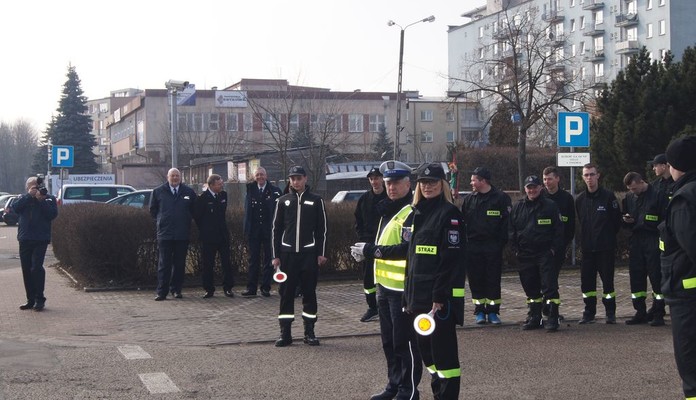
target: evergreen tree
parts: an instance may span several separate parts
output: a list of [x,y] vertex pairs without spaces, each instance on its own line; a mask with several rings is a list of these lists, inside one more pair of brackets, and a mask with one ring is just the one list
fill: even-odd
[[313,133],[310,130],[308,124],[301,124],[297,130],[293,134],[290,143],[290,148],[307,147],[311,147],[315,145],[315,141]]
[[98,168],[92,148],[97,145],[96,140],[91,134],[91,118],[87,113],[86,98],[83,94],[79,77],[73,66],[68,66],[67,80],[64,86],[57,110],[58,114],[49,125],[43,138],[44,142],[49,142],[53,145],[74,146],[74,167],[70,169],[70,174],[92,174],[97,172]]
[[386,129],[386,125],[382,124],[379,129],[377,136],[372,148],[374,155],[374,160],[388,160],[393,159],[394,149],[394,145],[389,136]]
[[496,112],[491,121],[491,125],[489,131],[489,144],[493,146],[502,147],[515,147],[518,143],[518,131],[511,119],[511,110],[500,102],[497,107]]

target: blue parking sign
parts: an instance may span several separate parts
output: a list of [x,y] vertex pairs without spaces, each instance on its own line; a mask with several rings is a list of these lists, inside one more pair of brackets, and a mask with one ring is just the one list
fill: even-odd
[[59,168],[70,168],[74,166],[74,146],[66,146],[52,145],[52,167]]
[[590,131],[589,127],[590,123],[589,113],[583,112],[559,112],[557,120],[557,143],[559,147],[589,147],[590,139]]

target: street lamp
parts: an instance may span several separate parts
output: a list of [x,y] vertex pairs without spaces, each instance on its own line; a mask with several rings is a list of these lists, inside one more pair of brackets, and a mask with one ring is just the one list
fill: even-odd
[[392,26],[397,25],[400,29],[400,46],[399,57],[398,82],[396,104],[396,126],[394,148],[394,159],[398,161],[400,153],[399,144],[400,131],[404,129],[401,125],[401,105],[402,83],[403,49],[404,51],[404,33],[407,28],[418,23],[425,22],[433,22],[436,18],[432,15],[428,17],[414,22],[403,27],[392,20],[388,21],[387,25]]
[[171,160],[171,167],[176,169],[178,161],[177,158],[178,157],[177,134],[177,93],[184,90],[188,85],[189,81],[179,81],[171,79],[164,83],[169,92],[171,112],[170,128],[171,130],[171,151],[172,155]]

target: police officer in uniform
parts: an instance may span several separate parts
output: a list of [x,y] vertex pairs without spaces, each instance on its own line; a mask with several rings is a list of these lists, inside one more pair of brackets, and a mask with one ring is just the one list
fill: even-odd
[[696,136],[686,136],[672,142],[668,147],[666,153],[674,183],[672,197],[668,206],[665,222],[659,226],[663,249],[661,260],[662,274],[662,291],[670,308],[675,358],[677,367],[683,383],[683,391],[686,399],[696,399],[696,156]]
[[[374,276],[377,288],[377,301],[379,312],[380,330],[383,351],[387,362],[388,382],[383,392],[373,395],[370,400],[409,399],[419,399],[419,393],[417,388],[422,374],[422,367],[420,353],[416,344],[415,333],[412,326],[413,316],[404,312],[402,303],[406,268],[406,254],[392,258],[392,246],[408,242],[411,236],[412,198],[410,180],[411,170],[409,166],[399,161],[386,161],[379,166],[384,178],[388,198],[377,203],[380,217],[376,240],[369,242],[359,242],[350,249],[357,262],[367,258],[374,258]],[[381,257],[372,257],[374,244],[386,247],[378,253]]]
[[280,309],[278,317],[282,335],[275,343],[275,347],[284,347],[292,344],[291,326],[294,319],[294,310],[295,290],[298,285],[302,286],[303,300],[304,343],[313,346],[321,344],[315,335],[314,327],[317,320],[317,306],[316,291],[318,268],[326,263],[326,214],[323,199],[310,191],[307,185],[307,174],[302,166],[292,166],[289,171],[289,192],[278,199],[273,222],[272,239],[273,265],[276,270],[280,269],[288,275],[286,281],[280,285]]
[[545,326],[548,331],[556,331],[559,326],[559,312],[560,298],[558,288],[558,275],[556,267],[555,255],[563,250],[563,225],[558,208],[555,202],[544,197],[541,186],[542,182],[537,175],[530,175],[525,180],[525,188],[526,198],[520,199],[514,206],[510,215],[509,231],[510,241],[518,258],[520,281],[527,297],[527,303],[529,310],[528,317],[522,328],[526,330],[542,328],[542,308],[544,304],[549,306],[549,314]]
[[[665,306],[660,287],[661,278],[660,263],[659,236],[658,226],[663,220],[663,210],[666,209],[667,200],[662,193],[657,191],[636,172],[628,172],[622,181],[629,191],[623,200],[622,205],[624,226],[632,231],[629,244],[629,270],[632,304],[637,313],[630,319],[624,322],[629,325],[642,324],[649,322],[653,326],[660,326],[664,325]],[[653,291],[653,304],[649,318],[646,307],[647,281],[648,277]]]
[[[362,195],[359,199],[354,213],[355,219],[355,228],[359,242],[374,242],[375,240],[380,218],[377,207],[379,202],[387,198],[387,194],[385,189],[383,176],[378,167],[374,167],[368,172],[367,177],[370,183],[371,189]],[[374,260],[370,259],[363,260],[363,287],[367,302],[368,308],[364,315],[360,319],[361,322],[366,322],[374,320],[378,318],[378,313],[376,297],[376,288],[374,278],[374,270],[373,266]]]
[[461,209],[466,229],[467,244],[465,254],[467,271],[474,309],[476,324],[486,324],[486,319],[493,324],[500,324],[502,261],[503,249],[508,239],[508,218],[511,207],[511,199],[507,194],[491,185],[491,173],[487,168],[478,167],[472,172],[471,179],[472,193],[464,197]]
[[597,273],[601,278],[604,292],[602,298],[605,308],[607,324],[615,324],[616,296],[614,288],[614,279],[616,236],[621,225],[621,213],[615,195],[611,192],[599,186],[600,172],[594,164],[585,164],[582,170],[582,176],[587,188],[577,196],[575,202],[576,210],[581,229],[581,245],[582,251],[581,274],[581,288],[585,308],[579,324],[595,323],[597,297],[596,286]]
[[399,258],[407,255],[408,259],[404,295],[405,311],[413,316],[423,313],[432,313],[435,321],[435,330],[429,336],[418,336],[417,342],[426,367],[431,375],[431,388],[435,399],[458,399],[461,373],[458,355],[456,325],[463,325],[465,270],[460,258],[462,241],[460,212],[452,203],[451,191],[441,164],[431,163],[420,171],[413,201],[413,218],[410,241],[388,247],[379,245],[366,247],[366,253],[378,258]]
[[[242,292],[242,297],[255,297],[257,293],[260,268],[262,273],[260,289],[263,297],[269,297],[273,272],[271,264],[271,236],[272,220],[277,200],[282,194],[280,189],[268,182],[266,168],[258,167],[254,174],[255,181],[246,185],[247,191],[245,202],[244,233],[248,239],[249,259],[247,285],[246,290]],[[263,249],[263,264],[261,264],[261,253]]]

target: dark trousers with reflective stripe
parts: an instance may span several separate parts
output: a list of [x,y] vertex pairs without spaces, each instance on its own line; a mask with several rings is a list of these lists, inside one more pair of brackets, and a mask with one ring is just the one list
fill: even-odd
[[661,271],[660,260],[659,239],[658,235],[651,235],[643,233],[635,233],[631,238],[629,248],[629,264],[630,286],[631,293],[647,292],[647,280],[649,278],[653,293],[661,294]]
[[540,299],[542,296],[544,300],[555,299],[559,299],[558,280],[558,272],[556,268],[556,261],[550,250],[548,250],[537,255],[522,256],[518,257],[519,267],[519,276],[524,291],[528,299]]
[[318,269],[317,256],[315,252],[307,252],[305,253],[280,253],[280,260],[281,262],[280,269],[287,274],[287,280],[279,286],[279,292],[281,297],[280,304],[280,315],[294,315],[295,291],[298,284],[301,288],[303,297],[303,313],[314,317],[309,320],[316,320],[317,306],[316,289],[317,283]]
[[430,336],[417,336],[418,347],[420,351],[425,365],[431,370],[431,386],[435,399],[458,399],[460,387],[460,367],[458,355],[458,348],[455,319],[449,303],[446,303],[442,310],[438,311],[434,316],[435,324],[435,329]]
[[686,398],[696,397],[696,299],[676,302],[669,302],[672,327],[673,340],[675,359],[679,373],[683,383],[683,390]]
[[369,308],[377,309],[376,296],[376,288],[374,278],[374,259],[369,258],[363,261],[363,286],[366,297],[366,300]]
[[502,251],[496,252],[484,252],[466,251],[466,256],[465,264],[467,267],[467,273],[472,299],[477,300],[487,299],[490,303],[491,300],[498,302],[494,305],[475,304],[474,313],[482,312],[490,312],[499,313],[501,294],[502,256]]
[[592,252],[583,250],[581,266],[581,289],[582,293],[592,292],[596,291],[597,285],[597,273],[602,281],[603,291],[606,295],[615,291],[614,284],[614,273],[615,263],[614,261],[615,249],[608,250]]
[[422,373],[422,363],[420,353],[416,344],[415,331],[413,327],[414,316],[403,312],[402,300],[403,292],[387,289],[377,284],[377,298],[379,314],[381,339],[388,370],[388,383],[385,389],[392,393],[396,393],[405,398],[418,398],[418,392],[417,387],[420,381]]

